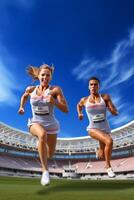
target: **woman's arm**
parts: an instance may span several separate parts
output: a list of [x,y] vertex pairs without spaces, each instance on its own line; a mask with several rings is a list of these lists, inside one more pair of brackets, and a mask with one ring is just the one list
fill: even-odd
[[24,106],[26,103],[31,92],[32,89],[33,91],[33,87],[27,87],[25,91],[21,97],[19,111],[18,109],[18,113],[22,115],[22,113],[23,115],[25,111],[24,110]]
[[[50,100],[51,98],[50,102],[52,103],[58,108],[62,111],[66,113],[68,112],[68,107],[67,102],[61,89],[61,88],[56,86],[54,89],[53,93],[52,91],[53,94],[51,95],[50,96]],[[56,101],[53,96],[53,95],[56,97]]]
[[109,95],[107,94],[106,93],[103,97],[104,101],[105,99],[106,105],[107,107],[110,112],[114,115],[118,115],[119,114],[116,107],[115,106],[112,101]]
[[82,110],[84,106],[85,102],[85,98],[86,100],[85,96],[84,98],[81,98],[81,99],[77,105],[77,109],[78,117],[81,121],[83,119],[83,115]]

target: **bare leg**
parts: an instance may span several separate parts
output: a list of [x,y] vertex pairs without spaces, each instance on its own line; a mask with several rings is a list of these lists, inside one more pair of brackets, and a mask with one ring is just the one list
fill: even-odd
[[104,154],[105,144],[100,141],[99,142],[98,156],[101,160],[102,159],[105,157]]
[[48,134],[47,137],[47,156],[48,158],[52,158],[54,154],[56,146],[57,136],[57,134]]
[[47,134],[45,130],[40,124],[37,123],[33,124],[30,128],[30,133],[33,135],[38,137],[39,141],[38,146],[38,150],[41,163],[42,167],[42,171],[44,172],[44,171],[48,170],[47,163]]
[[111,163],[110,162],[112,149],[113,141],[111,137],[111,136],[100,130],[96,129],[91,129],[90,132],[90,136],[95,139],[104,144],[105,145],[104,148],[104,153],[105,157],[106,167],[107,168],[111,167]]

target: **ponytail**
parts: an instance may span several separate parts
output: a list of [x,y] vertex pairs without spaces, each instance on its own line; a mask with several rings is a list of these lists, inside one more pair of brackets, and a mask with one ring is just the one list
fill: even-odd
[[27,71],[28,75],[29,75],[33,78],[34,82],[36,80],[38,80],[38,75],[40,70],[38,69],[40,68],[30,65],[29,65],[26,71]]
[[51,74],[51,76],[54,72],[54,65],[53,64],[50,66],[46,64],[41,65],[40,67],[36,67],[31,65],[28,66],[27,71],[26,69],[27,74],[31,76],[33,80],[34,81],[38,80],[38,76],[40,72],[42,69],[46,69],[50,70]]

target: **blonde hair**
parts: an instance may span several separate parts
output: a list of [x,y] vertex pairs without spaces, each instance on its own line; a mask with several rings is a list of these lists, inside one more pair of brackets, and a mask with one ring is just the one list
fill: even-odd
[[30,65],[29,65],[26,71],[27,71],[28,75],[29,75],[33,78],[33,82],[34,81],[38,80],[38,76],[40,72],[42,69],[46,69],[50,70],[51,74],[51,76],[54,72],[54,67],[53,63],[50,67],[48,64],[43,64],[39,67],[34,66]]

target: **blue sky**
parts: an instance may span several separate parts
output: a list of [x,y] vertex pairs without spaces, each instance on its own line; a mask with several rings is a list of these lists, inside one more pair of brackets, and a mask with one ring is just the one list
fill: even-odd
[[25,108],[26,112],[24,116],[19,116],[17,112],[21,95],[27,86],[32,84],[31,78],[26,75],[26,67],[30,64],[40,66],[42,63],[55,64],[55,72],[51,84],[58,85],[62,88],[69,105],[69,114],[64,114],[56,109],[56,116],[61,125],[61,130],[58,137],[75,137],[87,135],[86,128],[88,121],[85,114],[83,121],[79,121],[77,117],[76,106],[81,97],[88,95],[88,78],[91,76],[97,76],[101,82],[101,93],[108,93],[119,110],[120,115],[115,117],[108,114],[108,118],[112,129],[116,128],[127,123],[134,119],[134,66],[134,11],[133,13],[134,4],[134,0],[93,0],[66,0],[16,0],[12,1],[8,0],[0,0],[0,11],[1,15],[0,22],[0,110],[0,121],[23,131],[27,131],[27,120],[31,115],[29,103]]

